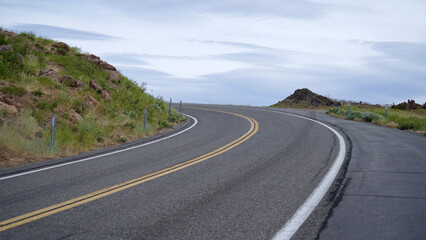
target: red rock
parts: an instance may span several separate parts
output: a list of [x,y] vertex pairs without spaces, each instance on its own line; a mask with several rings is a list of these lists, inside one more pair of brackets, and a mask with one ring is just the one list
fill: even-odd
[[118,71],[107,70],[107,71],[109,74],[110,80],[116,81],[117,82],[121,82],[121,77]]
[[92,96],[88,96],[88,104],[92,106],[97,106],[99,103],[100,102],[93,97]]
[[100,64],[101,68],[105,69],[103,70],[108,70],[117,71],[117,69],[113,66],[107,63],[108,62],[103,62],[101,63]]
[[98,92],[102,91],[102,87],[94,80],[90,80],[89,87],[90,87],[98,91]]
[[108,94],[109,93],[103,90],[101,90],[100,94],[101,92],[101,97],[108,101],[111,100],[110,95]]
[[61,42],[58,42],[52,45],[53,47],[62,49],[68,52],[70,51],[70,47],[65,43]]
[[5,102],[0,102],[0,108],[1,108],[9,113],[16,114],[18,111],[15,106],[4,103]]

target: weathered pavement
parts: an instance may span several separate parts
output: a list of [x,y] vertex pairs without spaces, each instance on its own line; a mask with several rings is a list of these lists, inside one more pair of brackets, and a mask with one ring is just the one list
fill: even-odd
[[341,129],[350,139],[352,143],[352,151],[342,191],[338,202],[320,235],[319,239],[323,240],[336,239],[354,240],[375,239],[425,239],[426,233],[426,137],[413,133],[379,126],[363,122],[350,121],[329,117],[318,111],[290,110],[283,110],[289,112],[312,117],[331,124]]

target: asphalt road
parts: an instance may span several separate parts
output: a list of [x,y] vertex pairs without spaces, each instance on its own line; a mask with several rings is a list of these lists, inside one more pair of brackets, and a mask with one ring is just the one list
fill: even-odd
[[[0,232],[0,239],[268,239],[273,237],[293,215],[304,202],[322,179],[335,159],[339,149],[338,139],[330,130],[311,121],[281,114],[250,109],[221,106],[201,106],[241,114],[257,121],[258,132],[253,130],[254,123],[243,117],[221,112],[189,108],[185,105],[183,112],[195,117],[198,122],[192,129],[171,138],[142,147],[78,163],[7,179],[0,180],[0,222],[6,220],[95,192],[90,201],[80,203],[46,216],[42,214],[36,218],[21,219],[24,223]],[[110,194],[98,195],[97,191],[185,162],[221,148],[236,140],[238,144],[192,165],[156,176]],[[295,238],[315,237],[328,211],[316,211],[301,231]],[[238,139],[245,135],[247,139]],[[321,204],[320,208],[328,204]]]
[[[350,157],[344,178],[341,179],[342,184],[339,189],[339,193],[335,198],[334,206],[320,232],[318,239],[323,240],[377,240],[403,240],[413,240],[426,239],[426,137],[411,132],[379,126],[363,122],[351,121],[330,117],[319,111],[288,109],[276,109],[279,111],[283,111],[316,119],[344,132],[347,138],[350,149],[347,153]],[[308,219],[308,222],[317,220]]]

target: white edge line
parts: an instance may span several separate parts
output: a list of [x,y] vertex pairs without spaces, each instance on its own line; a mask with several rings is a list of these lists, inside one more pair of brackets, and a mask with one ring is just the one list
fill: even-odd
[[305,117],[283,112],[264,109],[256,109],[259,110],[268,111],[300,118],[312,121],[323,126],[327,128],[337,136],[339,141],[339,152],[336,158],[331,167],[319,184],[310,195],[307,199],[298,209],[292,217],[286,223],[283,228],[278,231],[272,240],[290,240],[300,227],[314,210],[321,200],[323,198],[334,181],[340,169],[343,164],[345,158],[346,146],[345,142],[341,134],[329,126],[321,122]]
[[3,177],[0,177],[0,181],[16,177],[30,174],[47,170],[73,164],[82,162],[94,159],[111,155],[130,150],[138,148],[155,143],[174,137],[187,131],[194,127],[198,122],[198,120],[194,117],[187,114],[184,114],[184,115],[193,119],[194,120],[194,124],[187,128],[181,131],[160,139],[155,140],[139,145],[107,153],[87,158],[65,163],[52,166],[38,169],[21,173],[11,175]]

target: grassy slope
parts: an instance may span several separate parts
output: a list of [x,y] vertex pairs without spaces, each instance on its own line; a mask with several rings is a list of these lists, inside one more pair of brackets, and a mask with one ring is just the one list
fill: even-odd
[[[7,97],[21,105],[18,113],[11,113],[0,107],[0,168],[23,164],[49,158],[71,155],[98,147],[107,146],[141,138],[155,133],[163,128],[171,126],[168,122],[168,105],[160,98],[155,98],[145,92],[144,85],[140,86],[122,75],[120,82],[115,82],[109,79],[109,74],[97,65],[87,61],[77,48],[71,48],[69,52],[59,49],[54,53],[52,46],[55,42],[48,39],[37,38],[32,34],[25,33],[19,34],[6,33],[0,29],[0,45],[13,45],[14,52],[0,52],[0,96]],[[72,88],[50,78],[43,76],[38,77],[39,70],[47,67],[56,69],[59,75],[67,75],[82,82],[84,86],[77,88]],[[91,79],[96,80],[103,89],[110,93],[111,101],[104,100],[97,91],[88,86]],[[51,120],[54,113],[56,119],[54,151],[50,153]],[[148,117],[147,132],[143,131],[144,107],[148,105]],[[182,115],[172,110],[172,121],[176,123],[185,120]],[[100,102],[96,105],[90,104],[90,97]],[[81,114],[82,119],[78,120],[74,117],[75,113]]]
[[388,117],[386,121],[385,116],[385,107],[381,107],[377,106],[368,105],[364,108],[359,106],[350,106],[350,113],[347,112],[347,107],[344,107],[342,111],[340,108],[330,108],[327,114],[347,119],[371,122],[378,125],[391,127],[398,128],[402,130],[409,130],[417,132],[426,135],[426,109],[419,109],[407,111],[408,110],[401,110],[388,108]]

